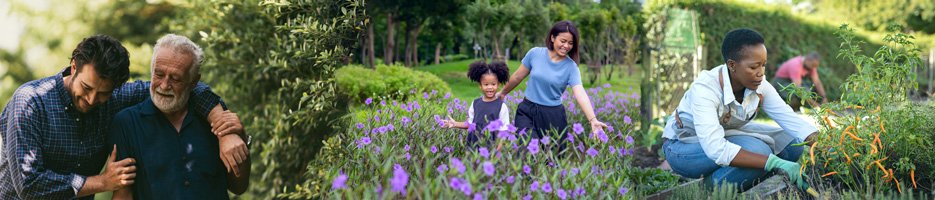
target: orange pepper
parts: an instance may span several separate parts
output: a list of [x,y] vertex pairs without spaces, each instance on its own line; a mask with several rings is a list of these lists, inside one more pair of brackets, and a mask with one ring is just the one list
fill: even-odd
[[862,141],[864,140],[860,138],[853,134],[853,133],[845,131],[844,133],[845,133],[853,139],[858,141]]
[[878,105],[875,110],[872,111],[872,113],[875,113],[880,111],[881,107]]
[[819,142],[817,140],[815,143],[814,142],[810,148],[810,159],[812,163],[813,166],[815,163],[814,154],[814,150],[816,146],[817,146]]
[[846,154],[845,152],[841,151],[842,154],[846,157],[847,161],[846,163],[849,164],[851,163],[851,157]]
[[893,179],[896,183],[899,193],[902,193],[901,187],[899,182],[898,179],[893,178]]
[[835,171],[827,173],[823,175],[821,176],[824,177],[825,177],[837,174],[839,173]]
[[826,115],[824,116],[823,117],[824,121],[825,121],[827,126],[831,129],[834,129],[834,127],[831,123],[831,122]]
[[872,149],[870,153],[872,155],[878,152],[878,148],[872,143],[870,143],[870,145],[872,148]]
[[915,177],[914,173],[914,169],[910,171],[910,174],[913,185],[913,188],[917,188],[916,180]]
[[884,127],[884,121],[880,120],[880,126],[881,132],[886,132],[885,128]]

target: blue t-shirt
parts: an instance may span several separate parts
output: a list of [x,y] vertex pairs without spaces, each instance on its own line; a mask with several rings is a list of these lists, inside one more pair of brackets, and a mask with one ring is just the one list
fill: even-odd
[[567,57],[563,60],[559,62],[554,62],[549,58],[548,49],[544,47],[536,47],[529,50],[526,55],[522,60],[522,64],[526,66],[530,71],[529,77],[525,93],[527,99],[535,103],[546,106],[556,106],[561,105],[561,95],[568,86],[582,85],[580,73],[578,66],[571,58]]

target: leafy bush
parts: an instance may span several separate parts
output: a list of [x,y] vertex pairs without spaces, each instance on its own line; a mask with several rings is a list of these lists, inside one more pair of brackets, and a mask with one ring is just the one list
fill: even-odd
[[[345,198],[349,199],[406,198],[455,199],[469,197],[482,198],[501,197],[512,198],[527,197],[544,198],[604,198],[639,195],[628,190],[644,184],[658,186],[656,190],[674,185],[675,176],[660,171],[634,169],[629,166],[634,140],[629,136],[634,126],[630,120],[636,109],[630,101],[634,96],[599,88],[589,89],[599,117],[614,127],[605,133],[585,134],[580,122],[586,121],[578,109],[568,110],[568,116],[573,125],[569,129],[570,139],[565,141],[550,139],[534,140],[513,128],[509,131],[484,134],[496,134],[497,139],[493,144],[474,149],[465,145],[466,130],[440,129],[440,120],[449,114],[463,120],[469,102],[444,96],[430,94],[407,101],[382,100],[365,102],[363,108],[349,117],[347,128],[334,137],[328,139],[316,165],[310,165],[309,183],[301,189],[304,193],[290,198]],[[505,97],[508,107],[513,108],[523,99],[522,93],[516,92]],[[563,152],[550,151],[561,142],[568,146]],[[566,96],[564,100],[568,107],[570,99]],[[479,131],[485,127],[474,127]]]
[[347,94],[353,102],[361,102],[368,97],[385,97],[389,99],[406,100],[412,95],[432,91],[432,93],[447,93],[451,90],[446,83],[433,74],[427,72],[414,70],[398,65],[385,65],[381,64],[374,67],[377,69],[368,69],[358,65],[352,65],[343,67],[335,72],[335,79],[341,92]]
[[[839,46],[843,41],[834,35],[837,26],[808,21],[795,16],[786,9],[733,1],[687,0],[660,0],[651,2],[647,10],[656,11],[666,7],[682,8],[696,11],[699,15],[699,27],[702,34],[705,48],[705,67],[710,68],[716,67],[724,62],[720,50],[721,43],[726,33],[733,29],[747,27],[758,31],[763,35],[769,54],[767,66],[774,70],[767,70],[767,78],[771,80],[779,65],[791,58],[813,51],[818,52],[823,55],[820,69],[827,68],[827,70],[821,70],[820,77],[824,84],[829,98],[837,98],[843,91],[835,86],[842,84],[842,79],[833,77],[838,76],[844,77],[856,71],[853,64],[841,58],[834,58],[839,52]],[[867,47],[861,46],[862,48],[871,49],[878,47],[877,43]],[[867,39],[857,36],[854,41],[867,41]]]
[[171,25],[170,29],[198,41],[205,50],[205,61],[202,68],[203,80],[209,84],[243,120],[247,133],[253,135],[254,143],[250,148],[253,162],[249,196],[264,199],[271,198],[305,181],[300,175],[307,171],[306,167],[315,157],[323,139],[340,129],[339,118],[347,112],[347,99],[339,95],[333,76],[336,69],[345,64],[358,41],[360,32],[366,25],[362,0],[316,0],[291,2],[254,0],[223,1],[193,1],[180,7],[187,10],[177,12],[180,16]]

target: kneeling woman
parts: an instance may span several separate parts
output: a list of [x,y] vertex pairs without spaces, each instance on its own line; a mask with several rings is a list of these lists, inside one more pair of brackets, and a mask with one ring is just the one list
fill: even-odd
[[[667,160],[674,172],[685,177],[696,178],[704,177],[707,183],[715,185],[732,184],[743,190],[748,189],[764,178],[776,168],[785,172],[793,183],[804,190],[808,187],[799,171],[800,164],[795,162],[802,155],[803,147],[790,145],[804,141],[812,141],[809,137],[817,132],[817,128],[797,116],[788,105],[783,102],[776,90],[764,78],[764,72],[767,55],[763,37],[757,32],[749,29],[737,29],[729,32],[724,38],[721,51],[725,64],[703,72],[696,78],[681,100],[679,106],[667,120],[663,135],[666,139],[663,148]],[[760,108],[782,127],[778,127],[757,123],[751,123]]]

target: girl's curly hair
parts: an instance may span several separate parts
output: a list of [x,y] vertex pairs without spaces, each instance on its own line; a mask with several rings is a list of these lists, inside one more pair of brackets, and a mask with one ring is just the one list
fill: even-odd
[[472,81],[476,82],[480,82],[482,76],[489,73],[495,75],[498,82],[502,84],[506,82],[509,78],[509,69],[505,62],[494,62],[487,64],[482,61],[477,61],[469,65],[469,69],[467,75]]

